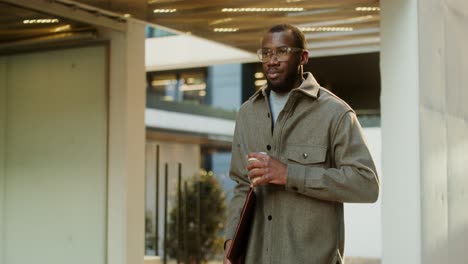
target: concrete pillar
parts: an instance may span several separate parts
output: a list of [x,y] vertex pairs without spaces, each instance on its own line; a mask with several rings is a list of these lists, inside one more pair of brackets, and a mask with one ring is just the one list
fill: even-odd
[[5,184],[5,154],[6,144],[5,140],[6,122],[6,88],[7,84],[6,71],[6,60],[0,56],[0,264],[2,264],[5,262],[4,257],[4,206],[5,192],[4,188]]
[[383,264],[402,263],[426,264],[447,263],[465,263],[464,254],[468,248],[468,214],[465,208],[468,203],[468,179],[466,175],[468,171],[468,123],[468,107],[465,101],[468,97],[468,78],[466,73],[468,68],[468,2],[459,0],[408,1],[402,0],[383,0],[381,4],[381,18],[382,130],[383,168],[382,198]]
[[108,217],[108,241],[107,264],[134,264],[143,263],[144,257],[144,235],[145,175],[144,171],[145,153],[145,124],[144,120],[145,102],[145,68],[144,64],[145,24],[138,21],[128,20],[126,32],[121,32],[102,29],[102,34],[110,39],[110,62],[109,141]]

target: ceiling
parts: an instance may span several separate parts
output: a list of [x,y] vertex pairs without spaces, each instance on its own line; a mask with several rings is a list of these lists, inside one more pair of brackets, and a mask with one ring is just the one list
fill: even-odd
[[[378,51],[380,41],[379,34],[379,0],[373,0],[223,0],[80,0],[79,2],[86,5],[133,17],[185,33],[194,35],[252,52],[258,50],[263,32],[274,24],[289,23],[297,26],[303,30],[309,44],[308,50],[313,54],[354,53]],[[26,24],[22,21],[29,19],[50,18],[50,16],[22,8],[5,4],[0,1],[0,44],[10,41],[15,41],[39,36],[92,31],[91,27],[85,24],[62,19],[59,24]],[[229,29],[235,32],[215,32],[223,29]],[[63,0],[55,0],[51,2],[68,3]],[[58,28],[69,23],[70,28]],[[168,11],[168,13],[155,12],[154,10]]]

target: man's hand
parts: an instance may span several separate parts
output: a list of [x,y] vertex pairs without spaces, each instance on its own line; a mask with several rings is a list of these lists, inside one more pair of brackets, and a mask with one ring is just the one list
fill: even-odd
[[253,153],[248,154],[247,159],[251,159],[247,167],[249,179],[250,179],[252,183],[252,188],[260,185],[265,185],[269,183],[280,185],[285,185],[286,183],[287,165],[265,154],[261,153],[257,153],[253,152]]
[[230,240],[226,241],[226,243],[224,253],[223,264],[232,264],[227,258],[227,253],[229,250],[231,246],[232,240]]

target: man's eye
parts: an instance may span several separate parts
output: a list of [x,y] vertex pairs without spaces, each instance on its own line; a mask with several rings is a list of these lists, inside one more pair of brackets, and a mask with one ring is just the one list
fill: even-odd
[[282,49],[278,49],[277,52],[278,55],[287,55],[288,51],[288,49],[284,48],[280,48]]
[[264,57],[270,56],[271,52],[268,50],[263,50],[262,52],[262,56],[266,56]]

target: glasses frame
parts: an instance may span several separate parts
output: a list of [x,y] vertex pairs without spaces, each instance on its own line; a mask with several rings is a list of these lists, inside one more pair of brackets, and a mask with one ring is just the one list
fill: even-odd
[[[257,55],[260,61],[262,62],[266,62],[270,61],[273,57],[276,57],[276,60],[281,62],[286,61],[289,59],[289,54],[296,52],[301,52],[305,51],[304,49],[295,47],[282,46],[274,49],[266,48],[261,48],[257,50]],[[282,52],[286,52],[283,54],[279,55],[277,51],[283,48]],[[263,51],[267,51],[267,55],[266,57],[262,54],[266,53]]]

